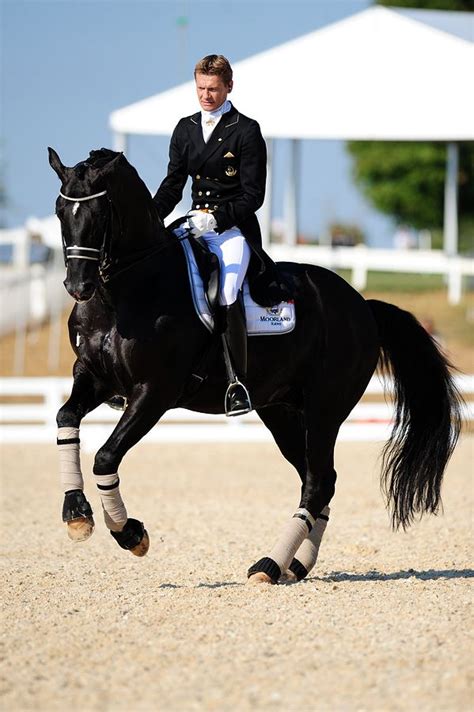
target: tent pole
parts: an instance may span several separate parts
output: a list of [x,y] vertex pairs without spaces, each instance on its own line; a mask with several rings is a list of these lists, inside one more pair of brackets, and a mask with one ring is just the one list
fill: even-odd
[[444,204],[444,251],[447,256],[453,256],[458,254],[458,222],[457,191],[457,183],[459,160],[459,151],[458,144],[454,142],[447,143],[447,159],[445,185]]
[[267,173],[265,199],[263,204],[259,212],[259,218],[261,227],[262,239],[262,243],[265,248],[270,244],[271,230],[272,208],[273,171],[273,161],[274,139],[266,139],[267,149]]
[[128,153],[128,134],[120,132],[114,132],[113,137],[113,142],[114,150],[119,152]]
[[300,141],[297,139],[290,139],[290,156],[286,194],[285,209],[285,216],[286,236],[285,243],[291,247],[297,244],[298,225],[297,204],[297,197],[299,173],[299,151]]

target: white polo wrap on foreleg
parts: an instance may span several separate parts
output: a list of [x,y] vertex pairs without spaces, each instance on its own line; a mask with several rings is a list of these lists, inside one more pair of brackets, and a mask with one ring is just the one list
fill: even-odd
[[103,510],[105,523],[108,528],[113,531],[121,531],[126,523],[128,517],[127,512],[120,493],[119,486],[120,482],[118,473],[107,475],[94,475],[99,492]]
[[315,521],[309,511],[303,508],[299,508],[296,512],[292,519],[287,524],[281,536],[268,555],[279,567],[282,572],[286,571],[299,547],[306,538]]
[[320,545],[327,525],[330,512],[330,509],[327,505],[316,520],[310,532],[297,551],[295,557],[305,568],[308,573],[313,568],[317,561]]
[[67,427],[58,428],[57,442],[59,450],[60,476],[60,481],[64,491],[65,492],[79,489],[84,490],[84,483],[80,465],[80,451],[79,428]]

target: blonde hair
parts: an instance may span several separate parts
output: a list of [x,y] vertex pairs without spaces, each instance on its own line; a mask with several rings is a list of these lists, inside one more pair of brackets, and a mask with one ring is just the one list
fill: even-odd
[[196,64],[194,71],[194,78],[198,72],[205,75],[216,75],[221,77],[225,85],[232,83],[233,73],[232,68],[227,58],[222,55],[211,54],[204,57]]

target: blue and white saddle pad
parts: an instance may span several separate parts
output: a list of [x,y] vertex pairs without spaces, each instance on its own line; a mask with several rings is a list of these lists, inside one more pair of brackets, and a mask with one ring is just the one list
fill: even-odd
[[[295,328],[295,307],[293,302],[284,302],[271,307],[263,307],[257,304],[250,296],[247,280],[246,278],[243,285],[243,293],[248,335],[273,335],[289,333]],[[198,269],[192,248],[188,240],[182,240],[181,242],[185,254],[193,301],[197,313],[202,322],[211,333],[214,328],[214,321],[204,291],[203,282]]]

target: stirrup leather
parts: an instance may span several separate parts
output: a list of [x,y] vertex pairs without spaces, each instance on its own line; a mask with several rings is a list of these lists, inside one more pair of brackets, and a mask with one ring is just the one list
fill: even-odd
[[252,411],[252,407],[249,393],[245,385],[237,379],[228,384],[225,396],[225,413],[227,417],[242,415]]

